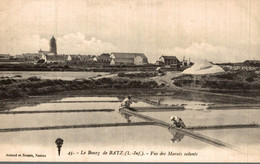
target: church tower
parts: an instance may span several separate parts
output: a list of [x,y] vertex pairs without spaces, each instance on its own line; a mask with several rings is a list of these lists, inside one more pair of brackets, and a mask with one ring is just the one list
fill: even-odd
[[53,35],[50,41],[50,53],[58,54],[57,53],[56,40],[54,37]]

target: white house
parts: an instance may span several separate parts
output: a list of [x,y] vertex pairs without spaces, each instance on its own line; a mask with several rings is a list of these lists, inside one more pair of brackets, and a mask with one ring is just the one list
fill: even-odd
[[70,61],[77,61],[81,60],[80,56],[78,55],[68,55],[67,60]]
[[158,65],[162,64],[167,66],[168,65],[176,65],[180,63],[180,62],[176,56],[161,56],[157,62],[157,66]]
[[93,62],[97,62],[98,60],[97,56],[92,56],[92,60]]
[[146,56],[142,53],[124,53],[112,52],[110,55],[111,60],[110,65],[141,65],[148,64],[148,60]]

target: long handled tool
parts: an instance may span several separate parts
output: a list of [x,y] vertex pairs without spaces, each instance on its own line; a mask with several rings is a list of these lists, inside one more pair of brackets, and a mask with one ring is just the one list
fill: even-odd
[[[181,129],[174,127],[173,126],[170,130],[180,133],[193,138],[213,145],[216,146],[220,147],[233,148],[233,146],[227,143],[225,143],[216,139],[211,138],[198,133],[192,131],[187,129]],[[131,108],[132,110],[126,108],[122,108],[121,111],[122,112],[139,118],[148,121],[153,122],[157,125],[162,127],[167,128],[171,125],[170,124],[161,120],[151,117],[144,115],[133,111],[131,111],[136,109],[132,108]]]

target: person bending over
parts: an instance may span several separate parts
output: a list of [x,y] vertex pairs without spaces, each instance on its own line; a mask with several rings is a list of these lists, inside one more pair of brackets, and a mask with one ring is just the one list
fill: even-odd
[[183,121],[180,117],[174,116],[173,116],[169,119],[171,119],[172,122],[173,120],[172,126],[171,124],[169,128],[174,127],[181,128],[185,128],[186,127]]

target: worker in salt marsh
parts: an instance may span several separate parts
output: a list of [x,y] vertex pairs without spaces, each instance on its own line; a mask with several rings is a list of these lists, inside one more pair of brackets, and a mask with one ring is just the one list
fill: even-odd
[[132,99],[131,95],[130,95],[124,99],[121,104],[121,108],[130,108],[130,106],[132,103],[133,102]]
[[[120,105],[119,110],[118,108],[118,112],[122,115],[122,111],[120,111],[124,108],[126,108],[133,111],[137,111],[135,109],[130,107],[133,102],[138,103],[135,101],[133,101],[131,95],[128,96],[124,99]],[[130,120],[128,116],[126,114],[126,117],[125,117],[129,123],[129,119]],[[124,116],[124,113],[123,114]]]
[[174,121],[173,122],[172,126],[171,124],[169,128],[175,127],[180,128],[185,128],[186,127],[183,121],[180,117],[174,116],[173,115],[170,119],[172,120],[170,121]]
[[156,69],[157,75],[161,76],[166,74],[162,71],[161,67],[157,67]]

